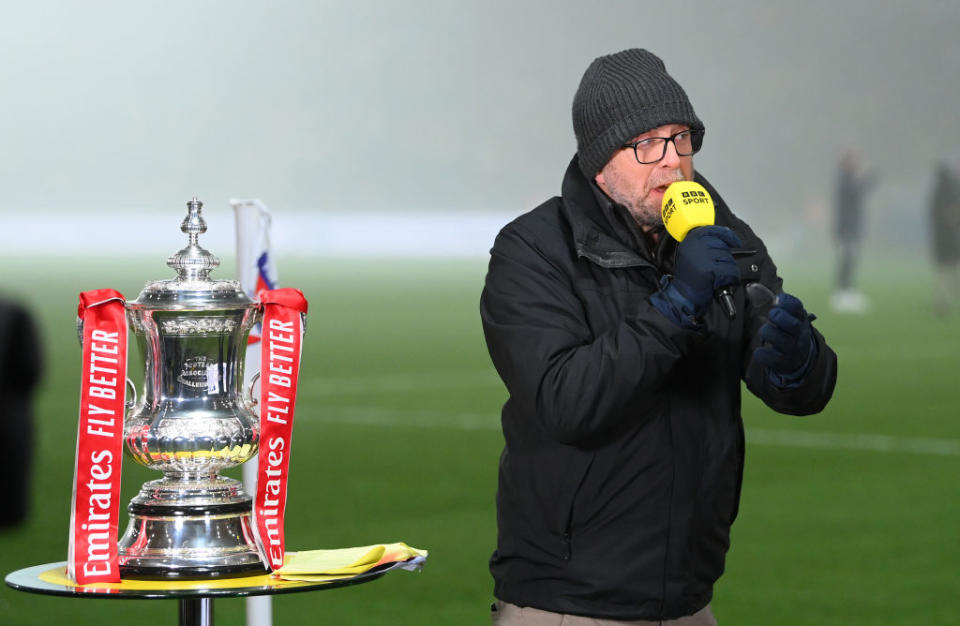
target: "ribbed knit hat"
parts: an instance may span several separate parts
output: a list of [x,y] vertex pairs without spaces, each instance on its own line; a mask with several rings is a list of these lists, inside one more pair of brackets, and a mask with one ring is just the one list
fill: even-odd
[[704,125],[697,116],[682,87],[667,73],[663,61],[655,55],[644,49],[630,49],[595,59],[585,72],[573,100],[572,115],[580,168],[587,177],[592,179],[622,145],[634,137],[657,127],[669,124],[684,124],[693,129],[704,129]]

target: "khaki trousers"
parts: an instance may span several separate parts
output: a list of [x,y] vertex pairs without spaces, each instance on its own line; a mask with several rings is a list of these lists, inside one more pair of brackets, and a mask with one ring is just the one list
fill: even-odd
[[693,615],[676,619],[661,621],[638,620],[626,621],[603,619],[556,613],[529,607],[519,607],[513,604],[502,602],[498,600],[491,607],[492,623],[496,626],[717,626],[717,622],[712,613],[709,604]]

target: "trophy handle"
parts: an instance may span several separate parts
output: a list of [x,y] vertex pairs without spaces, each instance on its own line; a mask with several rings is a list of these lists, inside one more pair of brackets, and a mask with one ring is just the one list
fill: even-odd
[[133,399],[127,402],[126,405],[127,409],[131,409],[135,407],[137,403],[137,392],[136,387],[132,380],[128,377],[126,377],[126,385],[129,387],[133,394]]
[[[254,395],[254,387],[256,383],[259,379],[262,373],[258,372],[252,376],[247,390],[248,398],[248,402],[252,410],[257,407],[258,401]],[[259,410],[254,411],[259,415]]]

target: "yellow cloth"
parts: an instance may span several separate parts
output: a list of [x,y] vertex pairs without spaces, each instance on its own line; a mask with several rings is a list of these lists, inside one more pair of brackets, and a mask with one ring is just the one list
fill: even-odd
[[427,558],[428,552],[411,547],[403,542],[388,544],[380,544],[358,547],[337,549],[300,551],[288,554],[283,566],[274,572],[274,576],[289,580],[310,581],[361,574],[383,564],[407,561],[416,557]]
[[329,582],[352,578],[352,576],[331,576],[320,579],[303,581],[287,580],[267,574],[234,578],[225,578],[194,580],[181,580],[177,579],[157,580],[124,579],[117,583],[90,583],[86,585],[79,585],[66,575],[66,568],[62,563],[55,566],[39,574],[37,579],[46,583],[63,587],[69,591],[87,590],[97,592],[117,592],[119,597],[129,592],[192,590],[199,591],[224,589],[235,591],[242,591],[256,588],[269,589],[295,589],[301,587],[309,587],[308,583]]

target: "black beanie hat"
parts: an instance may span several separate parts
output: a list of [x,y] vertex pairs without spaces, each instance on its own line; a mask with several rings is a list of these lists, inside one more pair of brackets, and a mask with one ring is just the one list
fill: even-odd
[[693,129],[704,129],[704,125],[696,115],[683,89],[666,71],[663,61],[655,55],[644,49],[630,49],[595,59],[585,72],[573,100],[572,115],[580,169],[591,180],[623,144],[634,137],[657,127],[669,124],[684,124]]

